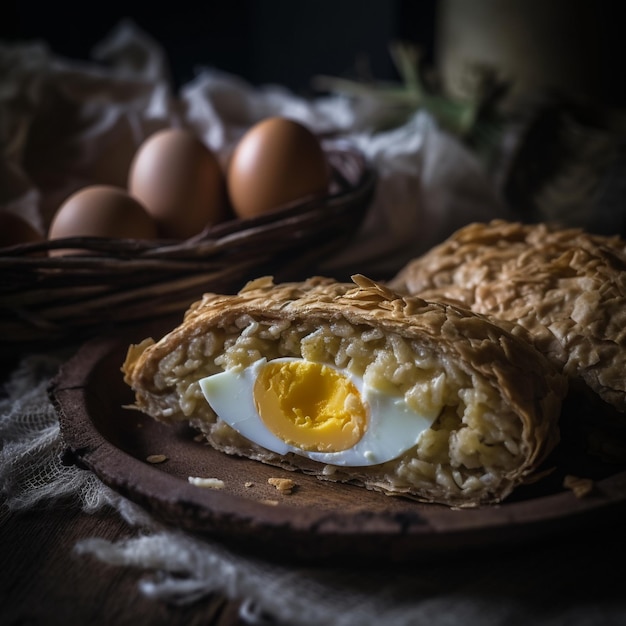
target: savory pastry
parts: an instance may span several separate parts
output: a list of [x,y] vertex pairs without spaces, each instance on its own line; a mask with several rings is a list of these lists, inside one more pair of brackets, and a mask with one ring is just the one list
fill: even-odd
[[324,479],[354,483],[389,494],[401,494],[424,501],[457,506],[470,506],[501,501],[538,468],[558,441],[558,418],[567,380],[534,348],[481,316],[451,306],[400,295],[360,275],[347,284],[316,276],[300,283],[274,284],[270,276],[251,281],[237,295],[206,294],[188,310],[182,323],[158,341],[148,339],[130,347],[123,367],[126,382],[134,390],[136,408],[165,423],[186,420],[202,431],[213,448],[290,469],[298,469]]
[[449,301],[504,322],[516,323],[508,328],[529,340],[571,379],[572,387],[587,387],[619,412],[626,411],[626,243],[621,238],[596,235],[574,228],[562,229],[544,224],[523,224],[497,220],[486,224],[475,223],[462,228],[438,246],[407,264],[389,283],[390,287],[403,293],[418,294],[423,298]]

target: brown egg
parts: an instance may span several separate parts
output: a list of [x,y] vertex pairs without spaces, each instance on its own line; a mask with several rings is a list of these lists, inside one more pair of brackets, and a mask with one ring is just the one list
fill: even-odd
[[330,177],[330,171],[324,151],[318,139],[308,128],[296,121],[281,117],[272,117],[259,122],[244,135],[237,145],[230,160],[227,177],[227,189],[234,212],[241,218],[253,217],[304,198],[318,196],[327,193]]
[[222,221],[226,216],[226,196],[224,176],[217,157],[196,135],[185,129],[164,129],[147,138],[136,153],[130,168],[128,183],[129,192],[142,202],[157,223],[160,235],[165,238],[186,239],[201,232],[205,227]]
[[[50,240],[68,237],[97,237],[143,239],[153,239],[157,237],[157,230],[155,222],[138,200],[130,196],[124,189],[106,185],[92,185],[79,190],[70,196],[61,206],[55,214],[49,229],[48,236]],[[80,250],[50,250],[49,254],[53,256],[72,253],[80,253]]]
[[44,240],[44,236],[29,222],[16,213],[3,210],[0,214],[0,248],[22,244],[39,242]]

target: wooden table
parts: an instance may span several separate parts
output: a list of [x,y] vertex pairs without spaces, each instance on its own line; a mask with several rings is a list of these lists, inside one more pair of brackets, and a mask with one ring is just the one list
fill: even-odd
[[[72,549],[79,539],[97,536],[110,540],[124,538],[132,532],[112,511],[89,515],[79,512],[76,504],[66,501],[18,514],[9,514],[4,505],[0,514],[0,553],[2,560],[0,571],[0,625],[5,626],[29,625],[134,626],[140,625],[161,626],[195,625],[242,626],[247,623],[239,617],[239,603],[218,595],[211,595],[189,606],[173,606],[144,597],[138,590],[138,581],[145,573],[128,568],[106,565],[89,556],[77,556]],[[567,533],[544,545],[527,547],[530,563],[546,560],[565,574],[532,595],[533,581],[513,599],[504,595],[498,602],[525,602],[536,605],[544,616],[547,611],[554,611],[553,624],[560,626],[565,623],[560,616],[566,609],[568,596],[574,602],[600,608],[622,606],[623,621],[610,624],[626,623],[626,600],[624,596],[622,567],[626,557],[622,522],[583,534]],[[515,564],[522,558],[517,552],[500,555]],[[482,576],[477,561],[477,581]],[[537,572],[538,579],[546,578],[544,573]]]
[[5,504],[0,511],[0,625],[5,626],[31,625],[137,626],[141,624],[156,626],[196,625],[239,626],[246,623],[239,618],[239,604],[220,595],[212,595],[190,606],[173,606],[142,596],[137,583],[144,573],[133,569],[106,565],[91,557],[76,555],[73,550],[77,541],[94,536],[113,541],[129,536],[133,531],[112,511],[89,515],[81,512],[75,502],[63,501],[17,514],[8,512]]

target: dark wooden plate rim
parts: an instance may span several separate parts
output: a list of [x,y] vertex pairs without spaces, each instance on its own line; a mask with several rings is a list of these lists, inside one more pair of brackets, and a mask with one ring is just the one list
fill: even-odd
[[[362,558],[389,561],[408,561],[495,545],[519,545],[519,541],[536,541],[560,533],[617,519],[626,509],[626,472],[621,471],[595,482],[593,493],[580,499],[567,490],[506,502],[496,506],[458,510],[393,498],[350,486],[322,485],[331,506],[318,507],[313,499],[308,506],[294,506],[288,497],[271,506],[267,502],[226,490],[201,489],[190,484],[186,476],[167,474],[160,465],[151,465],[124,450],[103,433],[94,414],[94,390],[109,384],[102,375],[121,380],[120,366],[128,344],[128,338],[110,337],[93,339],[84,344],[63,366],[49,387],[49,395],[57,411],[69,461],[92,472],[111,488],[143,507],[166,524],[221,540],[235,548],[281,559],[324,561]],[[223,468],[243,467],[252,476],[268,466],[218,453],[207,447],[202,454],[218,456]],[[352,489],[348,497],[365,498],[363,508],[345,508],[345,492],[333,506],[334,493]],[[272,468],[272,474],[294,477],[291,472]],[[297,476],[298,480],[311,480],[319,484],[315,478]]]

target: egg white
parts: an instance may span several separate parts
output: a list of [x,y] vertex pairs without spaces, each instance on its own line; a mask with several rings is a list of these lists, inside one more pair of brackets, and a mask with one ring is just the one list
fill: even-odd
[[[305,450],[285,442],[269,430],[261,419],[255,406],[253,391],[255,382],[260,370],[267,361],[264,357],[243,369],[238,367],[203,378],[199,382],[203,395],[219,418],[249,440],[275,453],[282,455],[291,452],[325,464],[356,467],[380,464],[394,459],[417,444],[422,433],[430,428],[435,418],[421,415],[407,406],[403,397],[394,397],[372,388],[359,377],[348,372],[342,371],[358,389],[363,403],[369,408],[369,422],[363,437],[351,448],[335,452],[318,452]],[[287,362],[301,359],[281,358],[273,360]]]

